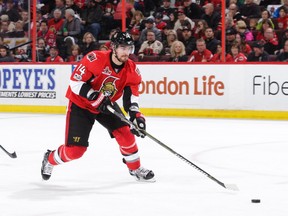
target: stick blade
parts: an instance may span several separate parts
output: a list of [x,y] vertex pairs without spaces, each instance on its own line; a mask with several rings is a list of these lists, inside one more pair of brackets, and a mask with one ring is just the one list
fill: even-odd
[[231,190],[235,191],[239,191],[239,187],[238,189],[237,185],[233,184],[224,184],[225,188]]
[[14,152],[10,155],[11,157],[12,158],[17,158],[17,156],[16,152]]

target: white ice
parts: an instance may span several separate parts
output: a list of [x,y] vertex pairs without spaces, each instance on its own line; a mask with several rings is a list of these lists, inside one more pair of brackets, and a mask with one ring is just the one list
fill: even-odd
[[[137,139],[143,167],[151,168],[155,173],[157,182],[153,183],[140,183],[135,181],[133,177],[129,175],[126,167],[123,163],[117,144],[100,125],[96,123],[90,137],[90,146],[85,154],[81,159],[55,167],[51,178],[48,182],[41,179],[40,168],[44,152],[48,149],[54,149],[64,142],[65,115],[21,114],[0,113],[0,129],[1,137],[0,144],[11,152],[16,151],[18,158],[12,159],[0,149],[0,216],[143,216],[288,216],[288,210],[288,121],[208,119],[182,118],[165,118],[147,117],[147,131],[152,135],[223,183],[228,184],[235,184],[240,188],[238,192],[227,190],[178,158],[170,152],[149,138]],[[251,203],[251,199],[261,199],[261,203]]]

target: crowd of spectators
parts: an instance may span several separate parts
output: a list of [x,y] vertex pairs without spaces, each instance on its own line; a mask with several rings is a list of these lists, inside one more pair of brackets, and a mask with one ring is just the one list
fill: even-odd
[[[110,37],[119,29],[122,30],[122,11],[125,10],[126,17],[125,24],[126,28],[131,34],[135,43],[135,52],[130,57],[136,61],[199,62],[222,62],[222,52],[225,52],[225,62],[288,61],[288,0],[226,0],[225,14],[221,14],[222,8],[221,0],[126,0],[126,8],[122,8],[122,3],[118,0],[38,0],[36,22],[37,33],[36,50],[36,62],[77,62],[86,54],[93,50],[110,50]],[[0,4],[0,61],[31,61],[32,57],[31,44],[16,49],[6,46],[10,38],[26,38],[30,40],[33,26],[29,16],[32,12],[28,0],[2,0]],[[221,38],[222,22],[221,16],[225,16],[225,49],[222,48]]]

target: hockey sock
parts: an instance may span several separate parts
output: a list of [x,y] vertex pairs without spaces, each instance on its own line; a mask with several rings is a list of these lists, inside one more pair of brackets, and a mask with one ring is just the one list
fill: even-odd
[[71,161],[79,158],[84,154],[87,149],[88,148],[83,146],[67,145],[60,145],[58,149],[52,152],[49,156],[48,160],[52,165],[56,165]]
[[138,152],[138,147],[135,140],[135,136],[131,133],[130,129],[128,126],[124,126],[113,131],[113,135],[118,143],[120,148],[120,151],[123,156],[127,166],[130,170],[134,170],[139,168],[140,166],[140,158]]

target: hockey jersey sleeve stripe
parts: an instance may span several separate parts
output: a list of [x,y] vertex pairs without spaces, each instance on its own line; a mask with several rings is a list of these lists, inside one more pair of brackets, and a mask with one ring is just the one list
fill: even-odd
[[75,81],[71,80],[70,83],[70,85],[72,92],[83,97],[87,98],[88,94],[88,93],[91,89],[91,86],[88,84],[84,82],[80,81]]

